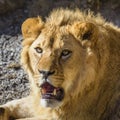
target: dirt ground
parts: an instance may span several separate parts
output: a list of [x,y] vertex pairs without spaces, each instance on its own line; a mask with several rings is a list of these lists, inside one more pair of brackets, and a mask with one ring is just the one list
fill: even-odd
[[50,11],[54,8],[62,7],[66,8],[67,7],[71,9],[77,8],[77,7],[81,9],[82,10],[88,10],[88,9],[92,10],[96,15],[96,13],[100,13],[106,20],[106,21],[113,22],[115,25],[120,26],[120,1],[118,0],[26,0],[23,7],[8,12],[0,15],[0,104],[3,104],[14,99],[18,99],[22,97],[27,96],[29,93],[29,85],[28,78],[26,74],[22,68],[20,64],[20,55],[21,47],[22,49],[21,43],[23,39],[21,33],[21,25],[24,20],[29,17],[38,16],[38,15],[42,16],[44,21],[46,15],[48,15]]

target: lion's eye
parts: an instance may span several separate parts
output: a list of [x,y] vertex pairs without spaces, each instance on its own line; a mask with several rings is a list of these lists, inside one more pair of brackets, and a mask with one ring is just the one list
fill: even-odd
[[69,50],[63,50],[61,54],[62,59],[66,59],[67,58],[71,55],[71,51]]
[[36,47],[35,49],[37,53],[42,53],[43,51],[40,47]]

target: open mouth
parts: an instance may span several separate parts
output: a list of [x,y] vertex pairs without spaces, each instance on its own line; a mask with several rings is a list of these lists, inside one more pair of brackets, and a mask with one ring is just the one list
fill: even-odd
[[55,99],[59,101],[61,101],[63,99],[64,95],[64,90],[63,89],[59,87],[55,87],[47,82],[46,82],[42,84],[41,87],[41,91],[42,99]]

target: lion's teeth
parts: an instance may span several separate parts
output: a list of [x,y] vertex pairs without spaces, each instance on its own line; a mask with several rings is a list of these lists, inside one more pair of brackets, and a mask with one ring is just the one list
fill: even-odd
[[41,89],[41,93],[44,94],[46,93],[46,90],[45,89]]
[[56,95],[57,91],[56,93],[56,89],[54,89],[53,94],[54,95]]

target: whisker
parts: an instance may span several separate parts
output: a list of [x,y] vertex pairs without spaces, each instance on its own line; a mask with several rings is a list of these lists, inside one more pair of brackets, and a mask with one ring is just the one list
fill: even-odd
[[65,79],[57,77],[56,77],[51,78],[55,81],[63,81]]
[[[39,58],[35,65],[35,67],[36,69],[40,60],[40,58]],[[38,70],[37,68],[35,72],[39,71]]]
[[32,76],[35,78],[41,77],[39,76]]

